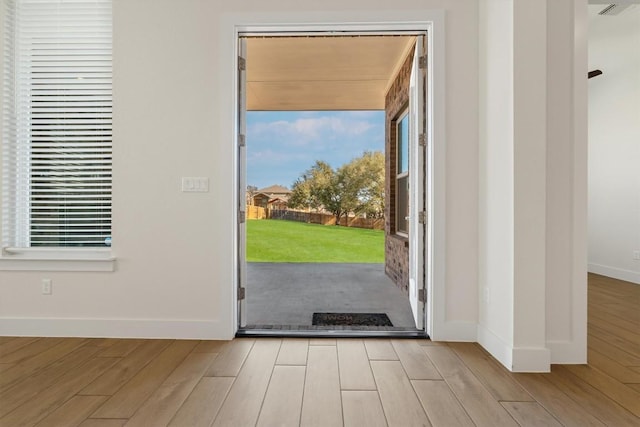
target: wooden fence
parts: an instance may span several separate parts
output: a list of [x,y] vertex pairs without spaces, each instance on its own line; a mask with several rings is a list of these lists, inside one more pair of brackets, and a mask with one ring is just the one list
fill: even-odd
[[247,205],[246,208],[246,218],[249,219],[265,219],[268,217],[267,214],[267,209],[266,209],[262,207],[251,205]]
[[[286,210],[268,210],[267,217],[271,219],[279,219],[318,224],[327,225],[335,225],[335,216],[324,213],[314,213]],[[385,222],[383,218],[378,218],[342,217],[339,225],[360,228],[383,230]]]

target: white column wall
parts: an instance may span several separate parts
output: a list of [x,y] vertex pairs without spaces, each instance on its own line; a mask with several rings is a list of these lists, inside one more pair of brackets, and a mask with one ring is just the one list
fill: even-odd
[[583,76],[587,75],[587,9],[586,0],[548,1],[548,84],[547,173],[547,220],[546,323],[547,345],[551,352],[551,363],[586,363],[587,302],[586,275],[586,230],[587,208],[586,204],[587,182],[586,176],[587,154],[587,79]]
[[535,1],[483,0],[480,11],[480,191],[479,237],[480,241],[479,316],[478,341],[512,371],[548,371],[552,362],[583,363],[586,355],[586,272],[584,254],[585,243],[586,141],[585,38],[582,31],[587,2],[582,0]]
[[478,341],[506,366],[511,366],[514,329],[514,176],[514,55],[513,0],[482,0],[480,12],[480,102],[479,106],[480,126],[480,168],[479,213],[480,304]]
[[547,18],[547,2],[538,0],[520,0],[513,3],[514,41],[514,242],[514,324],[512,370],[517,371],[545,371],[549,369],[549,352],[546,348],[545,326],[546,180],[547,104],[547,45],[546,40]]

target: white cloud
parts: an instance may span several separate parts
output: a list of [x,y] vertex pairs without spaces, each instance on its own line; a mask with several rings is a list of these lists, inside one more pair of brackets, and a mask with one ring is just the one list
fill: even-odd
[[277,183],[290,185],[296,179],[317,160],[324,160],[336,168],[367,150],[384,150],[384,113],[378,111],[362,112],[340,111],[327,111],[325,112],[248,112],[247,117],[248,126],[247,139],[247,179],[250,184],[263,187]]
[[248,130],[248,138],[250,142],[253,138],[262,140],[266,139],[275,140],[283,144],[295,146],[307,145],[311,143],[320,142],[324,140],[341,140],[361,136],[365,134],[376,126],[370,121],[330,116],[302,117],[291,121],[281,120],[270,122],[259,122],[251,125]]
[[262,165],[285,164],[291,162],[305,161],[309,160],[309,156],[305,153],[286,151],[282,151],[267,149],[263,150],[248,150],[247,163],[256,166]]

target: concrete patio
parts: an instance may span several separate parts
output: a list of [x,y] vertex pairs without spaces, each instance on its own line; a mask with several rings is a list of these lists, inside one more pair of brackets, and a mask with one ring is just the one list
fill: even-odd
[[311,326],[313,312],[386,313],[395,328],[416,328],[413,319],[407,296],[395,286],[385,274],[383,264],[302,263],[248,263],[247,298],[247,326]]

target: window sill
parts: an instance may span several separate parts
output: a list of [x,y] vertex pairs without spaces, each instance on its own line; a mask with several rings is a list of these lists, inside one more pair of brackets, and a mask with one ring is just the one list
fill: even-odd
[[70,250],[48,249],[32,249],[4,249],[0,257],[0,271],[61,271],[94,272],[114,272],[116,260],[111,254],[111,250]]
[[395,233],[390,235],[390,237],[394,239],[403,243],[405,247],[408,247],[409,245],[409,236],[404,234],[405,233],[397,232]]

